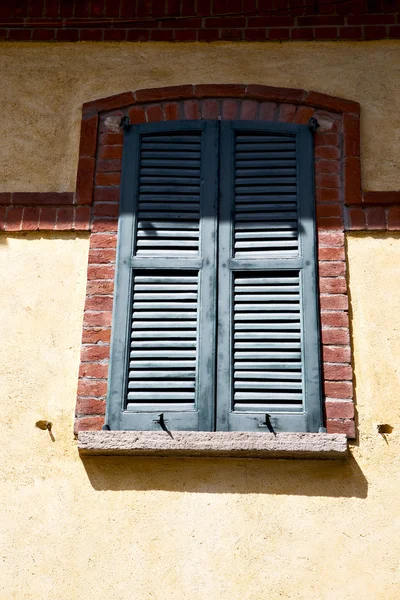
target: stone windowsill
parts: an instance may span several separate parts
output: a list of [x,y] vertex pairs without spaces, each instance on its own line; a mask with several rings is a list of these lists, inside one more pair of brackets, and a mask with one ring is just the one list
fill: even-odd
[[253,432],[171,432],[171,437],[165,432],[139,431],[85,431],[78,434],[78,447],[81,455],[119,455],[161,457],[189,457],[266,458],[315,459],[346,459],[348,455],[347,440],[345,434],[307,433],[280,433],[276,434]]

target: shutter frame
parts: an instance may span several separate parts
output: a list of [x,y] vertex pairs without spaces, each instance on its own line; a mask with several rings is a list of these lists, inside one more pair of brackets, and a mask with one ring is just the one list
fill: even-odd
[[[290,124],[233,121],[221,123],[221,141],[220,162],[221,166],[220,187],[219,260],[219,310],[218,339],[217,430],[245,430],[268,431],[271,424],[275,431],[292,431],[317,432],[323,423],[322,407],[318,293],[317,284],[317,271],[313,155],[313,137],[307,126]],[[270,405],[265,412],[251,410],[234,410],[233,395],[233,278],[235,272],[277,271],[282,269],[299,270],[301,277],[301,301],[303,376],[304,392],[301,412],[274,411]],[[235,197],[235,137],[237,132],[263,133],[296,136],[297,192],[300,252],[297,258],[270,257],[258,260],[253,258],[237,260],[233,252]],[[269,424],[264,421],[266,412],[270,415]]]
[[[218,145],[218,123],[201,121],[180,121],[178,122],[156,123],[133,126],[125,132],[124,139],[120,211],[118,234],[116,281],[115,289],[106,420],[111,429],[151,429],[159,431],[158,414],[164,412],[168,429],[194,430],[212,430],[214,426],[214,385],[215,379],[214,362],[205,359],[215,355],[215,300],[216,220]],[[153,410],[128,410],[125,406],[127,395],[131,317],[133,292],[133,274],[138,270],[167,268],[177,273],[182,269],[198,273],[201,280],[197,305],[198,332],[196,390],[196,404],[194,410],[169,409],[167,402]],[[187,134],[191,132],[201,132],[201,158],[199,238],[200,242],[199,254],[195,257],[151,257],[135,256],[139,184],[141,139],[148,134],[164,134],[181,132]],[[206,214],[209,219],[202,219]]]

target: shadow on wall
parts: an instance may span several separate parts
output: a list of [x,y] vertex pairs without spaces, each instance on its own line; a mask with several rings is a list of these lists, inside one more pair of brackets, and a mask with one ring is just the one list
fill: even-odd
[[81,458],[91,484],[95,490],[110,490],[114,491],[131,490],[142,491],[155,490],[196,493],[259,494],[367,498],[368,483],[355,459],[351,455],[348,462],[330,461],[234,459],[161,458],[117,457],[95,456]]

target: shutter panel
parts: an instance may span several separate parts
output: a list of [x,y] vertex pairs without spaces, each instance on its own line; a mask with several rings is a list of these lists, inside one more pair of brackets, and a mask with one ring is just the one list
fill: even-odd
[[143,125],[132,128],[125,134],[118,253],[118,264],[111,359],[108,421],[111,428],[144,430],[149,429],[160,430],[159,414],[163,413],[167,429],[210,430],[214,427],[213,401],[215,376],[213,362],[208,359],[215,351],[216,294],[215,285],[216,261],[216,212],[218,139],[216,122],[179,122]]
[[268,430],[271,425],[275,431],[317,431],[322,424],[320,389],[319,329],[317,303],[313,185],[312,137],[306,126],[232,122],[222,124],[221,153],[221,188],[219,262],[219,309],[217,427],[226,430]]

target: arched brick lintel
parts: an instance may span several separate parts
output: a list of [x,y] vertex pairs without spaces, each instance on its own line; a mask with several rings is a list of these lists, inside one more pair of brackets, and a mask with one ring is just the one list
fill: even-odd
[[236,84],[201,84],[197,85],[188,85],[143,89],[119,94],[89,102],[83,105],[83,113],[84,117],[106,111],[125,107],[137,103],[158,102],[172,100],[201,99],[206,97],[252,99],[262,101],[282,102],[303,105],[335,112],[346,112],[356,116],[360,115],[360,105],[356,102],[312,91],[307,91],[302,89],[274,87],[254,84],[250,85]]

